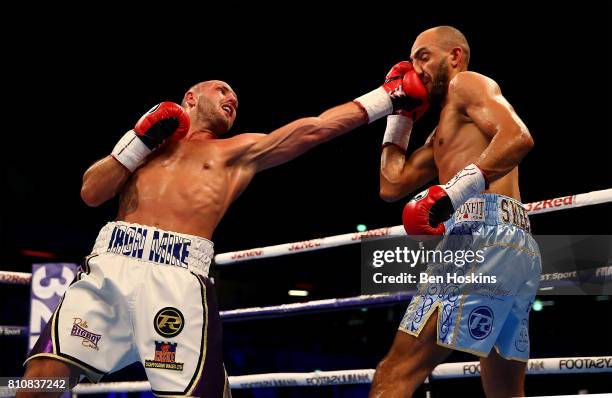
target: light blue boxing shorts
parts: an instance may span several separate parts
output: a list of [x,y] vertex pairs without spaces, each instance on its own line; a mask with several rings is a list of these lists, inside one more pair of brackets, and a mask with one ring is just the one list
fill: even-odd
[[[418,294],[414,296],[399,326],[399,330],[417,337],[431,315],[438,309],[437,332],[437,343],[441,346],[486,357],[494,347],[502,358],[526,362],[529,357],[529,312],[538,288],[541,271],[541,259],[538,246],[530,233],[530,225],[526,210],[520,202],[505,196],[494,194],[480,194],[463,204],[445,224],[446,230],[445,236],[435,249],[442,251],[480,251],[479,261],[474,260],[458,268],[456,261],[451,264],[442,262],[429,264],[426,273],[431,276],[437,276],[420,285]],[[457,278],[457,274],[474,277],[470,283],[465,283],[465,279]],[[447,278],[450,273],[455,278]]]

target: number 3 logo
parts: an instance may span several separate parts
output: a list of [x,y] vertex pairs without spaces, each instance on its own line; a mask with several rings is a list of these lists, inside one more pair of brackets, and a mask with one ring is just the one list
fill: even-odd
[[61,277],[47,277],[47,271],[45,267],[38,268],[32,277],[32,291],[35,296],[40,299],[50,299],[55,295],[62,296],[70,284],[74,277],[74,273],[67,267],[63,265],[61,273]]

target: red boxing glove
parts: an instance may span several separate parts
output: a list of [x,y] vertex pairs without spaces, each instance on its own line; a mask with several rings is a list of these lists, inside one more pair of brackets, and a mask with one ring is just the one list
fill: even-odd
[[155,106],[140,118],[133,129],[136,134],[149,149],[153,150],[159,146],[165,139],[169,138],[174,141],[178,141],[186,135],[189,129],[190,123],[189,117],[184,108],[177,104],[172,102],[163,102]]
[[[385,84],[391,85],[397,82],[397,76],[402,76],[402,80],[401,85],[397,85],[394,89],[398,94],[394,103],[394,109],[399,108],[394,114],[387,116],[387,124],[383,140],[383,147],[387,144],[393,144],[405,152],[408,146],[412,128],[413,122],[422,116],[427,110],[429,105],[425,88],[410,62],[402,61],[394,66],[386,77]],[[393,93],[390,97],[394,98]]]
[[402,217],[404,227],[408,235],[439,235],[444,234],[445,230],[444,222],[449,219],[458,208],[470,198],[482,192],[488,185],[484,172],[475,164],[470,164],[459,172],[444,185],[435,185],[418,194],[405,205]]
[[403,225],[408,235],[442,235],[445,231],[445,227],[443,223],[453,214],[453,209],[452,204],[446,192],[441,186],[436,185],[418,194],[405,205],[402,216]]
[[390,96],[393,104],[393,113],[398,113],[411,118],[414,121],[421,117],[427,110],[429,106],[426,89],[410,62],[406,61],[402,61],[392,67],[385,79],[383,87]]
[[111,154],[119,162],[132,172],[144,162],[147,156],[167,139],[178,141],[186,135],[189,129],[190,124],[190,120],[188,115],[184,108],[177,104],[172,102],[163,102],[155,106],[139,119],[133,130],[129,130],[119,141],[114,148]]
[[377,89],[370,92],[355,99],[356,102],[360,104],[367,114],[369,123],[382,117],[398,111],[403,111],[407,112],[415,119],[419,117],[427,110],[428,106],[426,89],[419,78],[410,62],[406,61],[402,61],[392,67],[386,77],[382,86]]

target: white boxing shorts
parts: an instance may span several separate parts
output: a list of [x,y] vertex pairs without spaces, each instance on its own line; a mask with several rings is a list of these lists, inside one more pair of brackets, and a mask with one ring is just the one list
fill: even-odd
[[125,222],[110,222],[101,229],[91,254],[85,260],[75,279],[69,287],[28,358],[51,357],[78,367],[91,381],[98,382],[103,375],[120,369],[139,360],[144,367],[153,391],[157,396],[177,396],[226,397],[230,394],[222,356],[222,332],[214,286],[207,276],[213,253],[213,243],[203,238]]

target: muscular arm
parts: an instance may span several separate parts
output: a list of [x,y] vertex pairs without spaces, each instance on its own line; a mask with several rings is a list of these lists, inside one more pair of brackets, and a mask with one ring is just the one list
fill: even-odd
[[359,126],[367,123],[367,116],[361,107],[353,101],[345,104],[332,108],[317,117],[309,117],[296,120],[266,135],[259,136],[247,150],[242,160],[253,166],[256,172],[276,166],[291,160],[320,144],[354,129]]
[[394,145],[389,145],[383,148],[381,158],[380,181],[380,195],[383,200],[390,202],[399,200],[420,187],[437,176],[437,171],[434,160],[432,142],[428,140],[425,145],[415,151],[407,159],[403,151]]
[[449,96],[455,96],[459,106],[484,134],[492,138],[488,146],[482,153],[476,163],[484,172],[488,182],[492,182],[502,177],[516,167],[524,156],[530,151],[534,144],[530,132],[509,103],[502,95],[499,86],[492,80],[476,73],[468,72],[462,72],[452,80],[449,90]]
[[113,157],[109,155],[93,164],[84,174],[81,192],[81,197],[86,204],[93,207],[98,206],[103,203],[112,198],[121,190],[131,173]]

